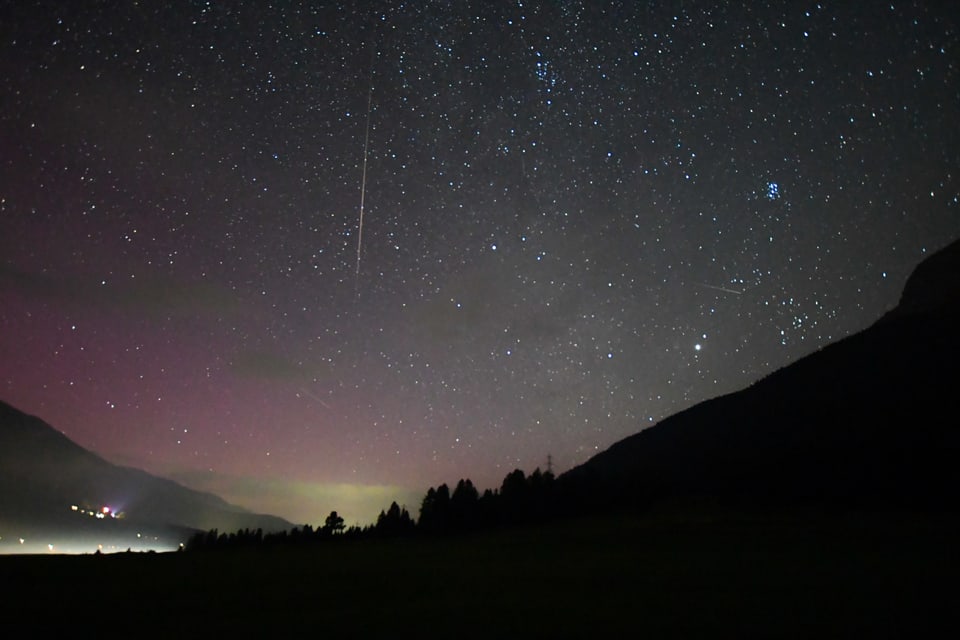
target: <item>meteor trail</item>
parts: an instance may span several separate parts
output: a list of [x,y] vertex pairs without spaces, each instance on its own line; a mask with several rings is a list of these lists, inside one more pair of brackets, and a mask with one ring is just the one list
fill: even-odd
[[365,135],[363,155],[362,176],[361,183],[361,195],[359,211],[358,237],[357,248],[355,280],[355,293],[358,293],[358,286],[362,248],[362,241],[364,214],[365,192],[368,158],[370,123],[372,104],[372,93],[373,89],[372,80],[372,69],[369,88]]
[[718,291],[724,292],[737,295],[741,295],[745,292],[727,288],[698,282],[694,284],[700,285],[700,286]]
[[302,387],[300,389],[300,393],[314,400],[323,406],[325,409],[330,410],[331,407],[323,400],[321,398]]

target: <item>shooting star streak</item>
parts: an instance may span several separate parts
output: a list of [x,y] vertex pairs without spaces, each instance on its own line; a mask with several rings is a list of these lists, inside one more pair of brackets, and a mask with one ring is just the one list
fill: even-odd
[[741,295],[745,292],[724,287],[712,285],[704,283],[697,282],[697,284],[703,287],[718,291],[724,292],[736,295]]
[[365,193],[368,159],[369,140],[372,105],[373,79],[372,69],[373,61],[373,54],[371,60],[371,67],[366,118],[365,138],[364,142],[361,187],[361,194],[359,212],[358,235],[355,278],[355,294],[359,297],[359,288],[358,290],[362,250],[362,242],[364,215]]
[[300,389],[300,393],[314,400],[320,404],[329,411],[331,408],[326,402],[316,395],[310,392],[306,389],[301,387]]

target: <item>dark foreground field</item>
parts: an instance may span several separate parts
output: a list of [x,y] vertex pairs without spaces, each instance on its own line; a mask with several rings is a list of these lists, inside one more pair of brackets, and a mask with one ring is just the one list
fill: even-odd
[[598,520],[479,534],[462,538],[343,542],[307,549],[89,556],[0,556],[0,636],[30,637],[43,627],[74,628],[84,637],[99,629],[111,636],[188,637],[275,637],[290,630],[319,637],[571,637],[630,636],[651,638],[738,636],[811,638],[825,636],[906,637],[958,629],[958,519],[900,514],[896,515],[682,518],[674,516]]

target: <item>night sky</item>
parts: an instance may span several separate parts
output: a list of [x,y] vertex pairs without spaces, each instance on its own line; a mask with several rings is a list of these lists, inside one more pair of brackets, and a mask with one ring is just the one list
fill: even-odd
[[367,524],[394,498],[415,512],[427,487],[469,476],[480,488],[495,487],[513,468],[564,471],[627,436],[699,401],[739,388],[871,323],[894,305],[913,266],[960,234],[960,22],[952,2],[687,2],[381,2],[336,4],[280,2],[0,2],[0,398],[55,425],[76,442],[117,463],[138,467],[299,522],[319,523],[334,508],[352,523]]

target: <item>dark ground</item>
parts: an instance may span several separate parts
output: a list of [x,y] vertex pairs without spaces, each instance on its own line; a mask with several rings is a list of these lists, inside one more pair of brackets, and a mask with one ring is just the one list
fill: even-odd
[[291,631],[323,637],[384,637],[393,635],[429,637],[728,637],[913,637],[957,629],[960,606],[957,578],[960,517],[896,514],[689,517],[673,515],[599,519],[439,539],[336,541],[315,548],[156,554],[119,554],[99,556],[0,556],[0,635],[19,638],[48,627],[76,628],[83,636],[98,628],[109,636],[186,637],[273,637]]

